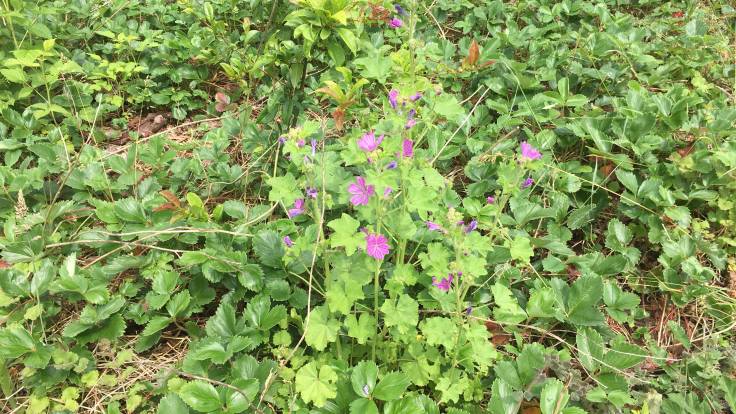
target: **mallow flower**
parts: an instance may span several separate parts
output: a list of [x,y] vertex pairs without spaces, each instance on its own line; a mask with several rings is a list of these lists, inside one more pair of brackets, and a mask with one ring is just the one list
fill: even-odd
[[362,150],[366,152],[371,152],[375,151],[384,139],[384,135],[381,135],[377,138],[372,130],[362,136],[358,141],[358,147]]
[[380,234],[374,234],[366,232],[366,253],[370,256],[376,259],[381,260],[389,253],[390,248],[389,248],[387,239],[384,235]]
[[350,184],[348,191],[352,196],[350,202],[355,206],[363,205],[367,205],[369,199],[375,192],[374,185],[367,185],[365,180],[362,176],[358,176],[355,183]]
[[527,142],[523,141],[520,146],[521,150],[521,155],[522,159],[530,160],[534,160],[541,159],[542,156],[540,152]]
[[295,200],[293,208],[289,209],[287,213],[288,217],[292,218],[304,213],[304,199],[298,199],[296,200]]

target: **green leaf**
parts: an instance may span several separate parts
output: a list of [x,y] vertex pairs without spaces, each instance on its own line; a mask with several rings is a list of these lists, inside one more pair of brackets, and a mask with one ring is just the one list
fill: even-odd
[[246,308],[244,315],[246,319],[250,321],[253,326],[261,330],[268,330],[277,325],[282,319],[286,318],[286,309],[284,306],[280,305],[271,308],[271,300],[266,296],[259,296],[250,300]]
[[519,305],[517,300],[513,295],[510,289],[502,284],[496,283],[491,288],[496,306],[493,312],[495,319],[503,323],[516,324],[523,322],[527,319],[527,314]]
[[310,362],[301,368],[296,374],[295,383],[296,391],[299,392],[302,398],[306,403],[313,402],[316,407],[323,407],[329,399],[335,398],[337,394],[336,382],[338,377],[333,368],[327,365],[323,365],[318,369],[318,363],[314,362]]
[[612,341],[611,346],[605,354],[603,359],[602,370],[616,372],[634,367],[640,363],[646,358],[647,354],[642,348],[633,344],[629,343],[622,337],[618,337],[616,340]]
[[362,285],[359,281],[351,279],[346,279],[337,281],[330,285],[326,293],[326,300],[329,307],[332,312],[336,312],[344,314],[349,314],[352,307],[356,300],[364,298],[362,287]]
[[379,414],[378,408],[373,400],[362,398],[354,400],[350,404],[350,414]]
[[318,306],[311,312],[309,321],[306,327],[306,334],[305,339],[307,344],[316,350],[321,351],[325,349],[328,343],[334,342],[337,338],[338,331],[340,326],[339,322],[335,319],[330,317],[327,307],[323,306]]
[[356,59],[353,61],[356,66],[362,67],[361,76],[370,79],[376,79],[383,84],[391,73],[393,65],[391,58],[386,57],[379,53],[377,53],[372,55]]
[[523,387],[526,387],[532,383],[537,377],[538,373],[545,369],[545,360],[544,347],[538,343],[533,343],[531,344],[525,344],[523,349],[517,358],[516,362],[518,374]]
[[604,349],[603,340],[600,334],[594,330],[589,328],[585,328],[577,332],[576,341],[578,355],[578,359],[585,368],[590,371],[596,371],[603,359]]
[[268,179],[267,182],[271,189],[269,193],[269,201],[277,202],[281,202],[284,206],[288,207],[292,206],[296,199],[303,198],[302,193],[297,185],[297,181],[291,173],[288,173],[281,177],[273,177]]
[[211,412],[223,409],[218,392],[212,384],[198,380],[197,381],[189,382],[181,387],[178,391],[178,394],[183,401],[192,408],[198,411],[205,412]]
[[549,379],[542,390],[540,398],[540,406],[542,414],[559,414],[566,405],[569,398],[569,395],[563,383],[557,379]]
[[523,264],[530,264],[530,259],[533,255],[533,250],[531,246],[529,238],[525,237],[517,237],[513,239],[510,245],[510,252],[512,259],[517,261]]
[[157,414],[189,414],[189,407],[185,404],[181,398],[175,394],[169,393],[161,399],[158,407]]
[[188,308],[191,298],[189,291],[185,290],[178,293],[172,297],[169,301],[166,306],[167,311],[172,318],[183,316],[184,311]]
[[536,288],[532,289],[526,308],[529,317],[548,318],[554,317],[555,311],[555,304],[554,291],[548,287]]
[[724,398],[726,401],[732,412],[736,412],[736,380],[731,378],[727,376],[721,376],[719,379],[719,385],[721,389],[724,393]]
[[14,324],[0,330],[0,357],[7,359],[14,359],[30,352],[35,352],[40,344],[35,340],[27,330],[20,325]]
[[351,382],[354,390],[357,395],[364,397],[369,397],[375,388],[378,374],[378,369],[375,363],[371,361],[361,361],[355,368],[354,366],[351,376]]
[[603,287],[601,277],[595,274],[580,277],[576,280],[571,287],[567,304],[567,316],[569,321],[575,325],[592,326],[604,324],[605,320],[603,314],[597,307],[602,297],[602,293]]
[[617,178],[632,195],[636,195],[638,191],[639,187],[638,181],[636,177],[633,173],[623,170],[619,168],[615,170],[615,174]]
[[0,73],[9,81],[15,83],[25,83],[27,80],[26,76],[22,68],[18,67],[11,68],[0,69]]
[[238,334],[238,325],[236,320],[235,311],[232,305],[226,302],[222,302],[218,308],[214,316],[209,319],[206,325],[206,331],[209,336],[225,338],[229,338]]
[[517,414],[522,400],[523,395],[520,391],[516,391],[507,383],[498,377],[492,384],[491,398],[489,404],[489,410],[491,414]]
[[422,323],[422,331],[429,345],[443,345],[447,351],[451,351],[454,347],[457,341],[458,327],[451,319],[442,317],[434,317],[426,319]]
[[434,99],[434,105],[432,108],[434,112],[448,120],[453,122],[456,124],[460,124],[463,120],[465,116],[465,110],[453,94],[441,94]]
[[116,216],[121,220],[131,223],[146,223],[146,215],[141,203],[137,200],[130,198],[124,198],[126,199],[117,200],[114,204],[113,210]]
[[328,227],[332,228],[335,232],[329,236],[331,248],[344,247],[347,256],[353,255],[356,250],[365,244],[365,235],[357,231],[361,223],[345,213],[343,213],[340,219],[333,220],[328,223]]
[[367,313],[361,313],[359,319],[353,314],[348,315],[345,321],[345,325],[348,330],[348,336],[356,339],[359,345],[364,345],[374,334],[375,318],[371,315]]
[[141,335],[145,336],[149,336],[154,334],[162,330],[168,326],[171,322],[171,318],[163,316],[156,316],[151,318],[146,326],[142,332]]
[[667,326],[670,331],[675,339],[687,349],[689,350],[692,346],[692,344],[688,336],[682,327],[681,327],[675,320],[668,321]]
[[350,29],[346,28],[337,28],[336,30],[338,34],[348,47],[355,56],[359,48],[358,39],[355,35]]
[[404,373],[398,372],[393,372],[382,378],[376,386],[373,392],[373,396],[377,399],[385,401],[389,401],[397,399],[403,394],[410,384],[408,377]]
[[381,311],[384,315],[384,324],[388,327],[396,327],[399,333],[404,334],[408,333],[415,328],[418,322],[418,303],[407,294],[403,294],[395,301],[390,299],[385,301],[381,307]]
[[265,230],[258,233],[253,239],[253,248],[261,263],[272,268],[282,268],[282,258],[285,254],[285,250],[282,239],[276,232],[269,230]]

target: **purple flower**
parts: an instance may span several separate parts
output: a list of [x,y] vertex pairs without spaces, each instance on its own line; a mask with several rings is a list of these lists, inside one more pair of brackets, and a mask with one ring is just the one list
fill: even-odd
[[293,208],[288,210],[287,214],[289,218],[292,218],[304,213],[304,199],[298,199],[294,202],[294,206]]
[[293,246],[293,242],[289,236],[284,236],[283,239],[284,244],[289,248]]
[[524,140],[521,144],[521,156],[523,159],[534,160],[541,159],[542,156],[540,152]]
[[465,233],[469,233],[476,229],[478,224],[476,220],[472,220],[464,229]]
[[[393,109],[396,109],[398,103],[398,99],[399,91],[394,89],[393,89],[389,92],[388,96],[389,102]],[[401,22],[400,19],[399,22]]]
[[297,147],[300,148],[304,147],[305,143],[304,139],[299,139],[297,142]]
[[389,26],[392,28],[398,28],[402,26],[403,26],[403,22],[401,19],[397,18],[393,18],[389,23]]
[[384,138],[384,134],[376,138],[374,132],[370,131],[361,137],[358,142],[358,147],[362,150],[366,152],[371,152],[376,150]]
[[286,136],[280,136],[278,139],[279,143],[283,144],[285,143],[287,139]]
[[315,139],[312,139],[311,142],[311,146],[312,156],[315,156],[316,152],[317,142]]
[[407,14],[407,13],[403,7],[398,4],[395,4],[394,7],[397,13],[400,15],[406,16]]
[[522,188],[527,188],[533,185],[534,184],[534,180],[530,177],[529,177],[525,179],[525,180],[522,184]]
[[413,157],[413,143],[414,142],[409,139],[404,139],[402,143],[402,157],[409,158]]
[[393,191],[394,190],[390,187],[386,187],[384,191],[384,197],[388,197]]
[[432,285],[436,287],[440,290],[444,292],[448,292],[450,288],[453,281],[453,277],[451,273],[447,278],[442,278],[439,282],[436,277],[432,277],[433,282]]
[[473,308],[472,306],[468,306],[466,309],[466,315],[470,315],[472,312]]
[[493,204],[495,201],[495,197],[491,196],[488,196],[486,199],[487,204]]
[[312,187],[308,187],[306,190],[306,195],[311,198],[316,199],[318,195],[318,193],[317,189]]
[[413,102],[414,102],[422,98],[422,93],[420,92],[416,92],[415,94],[411,95],[409,99]]
[[416,114],[416,110],[415,109],[411,109],[407,115],[407,121],[405,126],[406,130],[411,128],[416,124],[416,120],[414,118]]
[[364,178],[360,176],[358,176],[355,183],[350,184],[348,191],[352,196],[350,201],[354,206],[363,205],[367,205],[370,197],[375,193],[373,185],[367,185]]
[[388,245],[386,237],[381,234],[376,234],[366,233],[366,253],[370,256],[376,259],[381,260],[388,254],[390,249]]
[[440,231],[441,229],[441,227],[437,224],[431,221],[426,221],[425,223],[427,227],[430,231]]
[[397,166],[397,161],[394,160],[389,163],[386,168],[389,169],[395,169]]

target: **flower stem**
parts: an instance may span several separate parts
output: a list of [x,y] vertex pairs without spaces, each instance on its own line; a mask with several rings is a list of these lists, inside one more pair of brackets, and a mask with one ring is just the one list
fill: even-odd
[[381,263],[380,262],[376,264],[376,270],[374,276],[374,310],[375,326],[375,330],[372,347],[372,359],[375,363],[376,359],[376,352],[379,339],[379,295],[380,291],[379,280]]

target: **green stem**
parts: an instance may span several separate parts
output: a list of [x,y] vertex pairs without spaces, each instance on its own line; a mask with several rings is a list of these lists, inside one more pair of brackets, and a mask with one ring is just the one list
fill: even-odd
[[378,321],[379,315],[379,299],[380,288],[379,284],[380,268],[380,262],[376,266],[376,270],[374,276],[374,309],[375,327],[375,331],[374,338],[372,346],[372,359],[375,363],[376,359],[376,352],[379,339],[379,325]]

